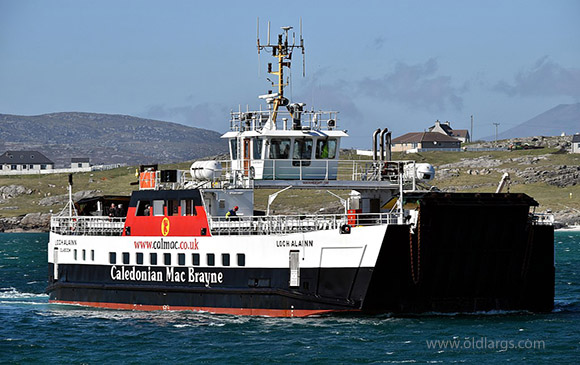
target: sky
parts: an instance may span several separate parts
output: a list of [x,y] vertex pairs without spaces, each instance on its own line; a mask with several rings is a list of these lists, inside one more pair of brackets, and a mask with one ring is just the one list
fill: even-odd
[[262,43],[266,41],[267,25],[270,20],[272,40],[283,26],[293,26],[296,32],[302,19],[305,48],[305,77],[302,76],[302,59],[295,54],[287,96],[294,102],[305,102],[308,109],[339,111],[338,126],[352,136],[343,142],[342,147],[370,148],[372,131],[386,127],[396,136],[425,130],[437,120],[450,122],[454,129],[471,129],[471,115],[474,119],[473,134],[474,139],[494,135],[497,122],[500,133],[558,105],[580,102],[580,0],[430,1],[242,1],[53,0],[49,1],[0,0],[0,114],[28,115],[71,111],[129,115],[167,121],[224,132],[229,129],[229,111],[267,106],[257,97],[272,88],[266,78],[267,55],[256,51],[257,23]]

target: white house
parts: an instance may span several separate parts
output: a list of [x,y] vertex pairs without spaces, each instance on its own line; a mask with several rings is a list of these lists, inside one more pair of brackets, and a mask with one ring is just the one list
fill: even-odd
[[4,154],[0,155],[0,170],[5,171],[31,171],[50,170],[54,169],[54,163],[41,153],[37,151],[6,151]]
[[88,158],[71,158],[71,167],[72,169],[79,168],[86,168],[90,167],[90,159]]
[[580,134],[575,134],[572,139],[572,153],[580,153]]

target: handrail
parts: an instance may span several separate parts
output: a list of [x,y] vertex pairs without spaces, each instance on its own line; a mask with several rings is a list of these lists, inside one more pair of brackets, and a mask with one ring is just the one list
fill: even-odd
[[124,228],[125,218],[100,216],[96,217],[90,216],[51,216],[50,232],[65,235],[105,236],[121,236]]
[[397,224],[400,220],[400,214],[394,213],[372,213],[374,214],[322,215],[286,215],[264,216],[255,216],[230,218],[220,217],[209,217],[210,230],[212,235],[256,235],[279,234],[288,234],[302,232],[339,229],[344,225],[359,226],[368,226],[386,224]]

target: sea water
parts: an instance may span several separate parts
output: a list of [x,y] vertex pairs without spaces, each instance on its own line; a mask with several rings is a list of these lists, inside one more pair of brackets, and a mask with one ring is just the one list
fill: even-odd
[[376,316],[352,315],[333,315],[305,318],[270,318],[237,316],[190,312],[149,312],[96,309],[77,306],[49,304],[45,291],[47,274],[47,234],[0,234],[0,363],[158,363],[162,362],[179,363],[207,362],[212,363],[359,363],[467,362],[494,363],[504,362],[559,363],[579,363],[580,356],[580,232],[555,232],[556,299],[554,312],[545,314],[534,314],[523,312],[504,312],[465,314],[429,314],[409,316],[382,315]]

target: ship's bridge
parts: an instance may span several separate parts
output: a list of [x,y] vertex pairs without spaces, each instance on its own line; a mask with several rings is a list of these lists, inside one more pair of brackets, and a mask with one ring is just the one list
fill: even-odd
[[245,176],[252,177],[257,180],[337,180],[340,139],[348,136],[345,130],[337,130],[337,112],[309,111],[295,111],[303,105],[296,104],[293,114],[283,111],[277,113],[281,118],[273,119],[272,110],[263,111],[231,112],[230,131],[224,134],[222,138],[228,139],[232,169],[242,171]]

